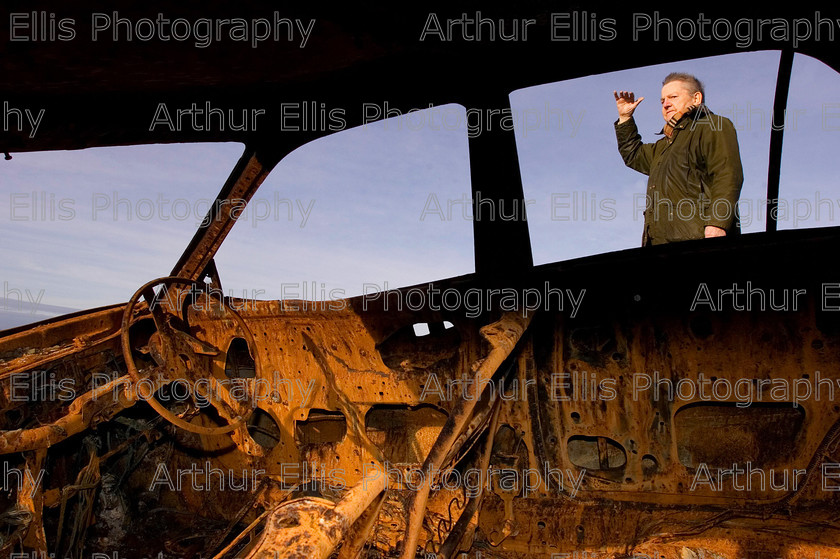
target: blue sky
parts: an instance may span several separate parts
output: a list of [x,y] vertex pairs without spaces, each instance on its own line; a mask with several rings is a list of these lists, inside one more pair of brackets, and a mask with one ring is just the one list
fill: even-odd
[[[216,256],[226,294],[245,297],[326,299],[435,280],[473,271],[472,223],[464,211],[470,195],[467,108],[454,104],[341,131],[297,149],[276,166]],[[3,185],[0,201],[0,258],[5,262],[0,283],[0,328],[31,322],[72,310],[125,301],[142,283],[170,272],[244,148],[238,144],[174,144],[15,154],[13,161],[1,162]],[[625,167],[616,151],[613,123],[616,118],[613,89],[628,89],[646,97],[635,114],[644,141],[654,141],[662,123],[659,102],[660,79],[672,70],[695,73],[705,84],[709,108],[735,121],[745,173],[741,205],[745,232],[763,231],[771,109],[779,52],[747,52],[588,77],[512,91],[511,100],[535,263],[544,263],[639,246],[641,233],[640,196],[645,191],[646,177]],[[840,184],[836,181],[840,140],[840,76],[822,63],[797,54],[792,80],[782,168],[782,200],[789,210],[780,217],[780,229],[840,225]]]

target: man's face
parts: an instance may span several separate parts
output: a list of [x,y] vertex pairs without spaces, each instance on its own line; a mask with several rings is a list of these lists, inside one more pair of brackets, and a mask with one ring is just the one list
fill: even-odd
[[672,81],[662,86],[661,95],[662,112],[664,120],[668,121],[672,116],[678,112],[683,112],[691,106],[700,104],[702,100],[702,95],[699,91],[692,95],[689,91],[686,83],[682,81]]

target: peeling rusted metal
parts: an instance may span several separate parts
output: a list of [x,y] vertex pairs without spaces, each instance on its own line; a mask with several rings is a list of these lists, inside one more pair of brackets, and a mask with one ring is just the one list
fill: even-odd
[[316,558],[323,559],[329,556],[341,540],[348,536],[348,530],[385,488],[385,478],[383,472],[374,472],[348,491],[338,503],[318,498],[307,497],[293,500],[277,507],[268,518],[264,532],[256,548],[247,555],[245,559],[256,559],[267,556],[290,559]]

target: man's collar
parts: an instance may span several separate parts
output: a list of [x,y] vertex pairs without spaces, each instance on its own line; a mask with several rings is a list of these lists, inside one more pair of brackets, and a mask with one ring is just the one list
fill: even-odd
[[674,130],[683,130],[687,125],[690,118],[696,120],[712,113],[704,104],[690,106],[686,111],[675,113],[657,134],[661,135],[665,134],[668,138],[672,138]]

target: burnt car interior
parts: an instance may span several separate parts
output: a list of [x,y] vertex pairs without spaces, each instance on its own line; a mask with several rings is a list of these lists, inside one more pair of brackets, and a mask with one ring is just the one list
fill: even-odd
[[[475,273],[433,282],[436,290],[496,292],[477,316],[463,309],[385,308],[386,296],[307,304],[293,300],[240,301],[220,294],[225,278],[213,259],[237,219],[232,204],[216,203],[172,269],[140,279],[124,302],[0,331],[0,445],[4,479],[0,501],[0,555],[14,557],[227,558],[290,557],[548,557],[765,558],[840,557],[840,318],[836,227],[780,231],[770,211],[765,233],[620,251],[535,266],[526,218],[474,220]],[[90,2],[41,2],[38,8],[77,21],[74,41],[9,41],[9,29],[0,30],[3,100],[45,108],[48,117],[35,137],[12,129],[0,133],[0,152],[16,153],[156,143],[240,141],[246,149],[219,190],[217,201],[250,200],[279,160],[330,130],[284,131],[271,110],[257,131],[148,128],[158,102],[187,107],[197,99],[236,109],[309,99],[347,108],[347,121],[359,122],[364,101],[384,98],[401,110],[450,103],[482,108],[506,107],[515,89],[616,70],[741,51],[728,42],[632,40],[632,7],[615,10],[617,38],[574,45],[550,40],[551,13],[580,9],[565,3],[534,2],[526,8],[496,2],[481,9],[497,19],[534,18],[527,42],[418,41],[429,12],[457,19],[463,10],[441,6],[278,7],[246,0],[233,6],[215,1],[166,6],[171,17],[266,17],[279,9],[285,17],[317,20],[307,48],[285,41],[216,45],[203,49],[176,42],[91,42],[89,13],[113,9]],[[473,195],[512,205],[524,200],[514,132],[494,128],[468,140]],[[794,310],[691,309],[702,281],[714,295],[748,282],[768,293],[798,300]],[[576,313],[560,302],[535,310],[505,303],[502,292],[553,287],[586,296]],[[790,45],[765,37],[750,49],[781,51],[773,111],[784,112],[795,51]],[[784,128],[771,130],[766,198],[779,199]],[[795,49],[840,72],[840,52],[832,42],[811,41]],[[734,391],[706,398],[678,390],[722,381],[756,396],[746,406]],[[133,0],[118,7],[125,18],[154,17],[162,8]],[[820,397],[799,398],[791,388],[804,380],[823,390]],[[37,9],[13,0],[2,7],[5,15]],[[711,10],[708,17],[756,17],[755,13]],[[640,372],[654,377],[642,386]]]

